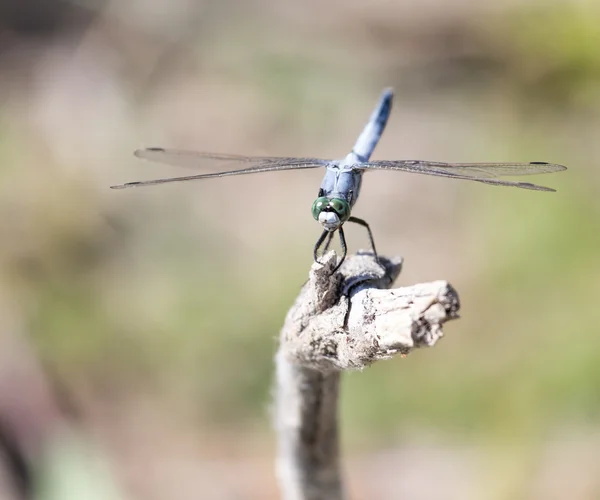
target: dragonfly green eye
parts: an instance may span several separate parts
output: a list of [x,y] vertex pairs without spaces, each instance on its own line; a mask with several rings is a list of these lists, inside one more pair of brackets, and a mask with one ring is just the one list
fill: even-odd
[[318,197],[314,202],[312,206],[312,214],[315,220],[318,220],[320,212],[326,208],[329,204],[329,199],[326,197]]
[[337,198],[333,198],[329,202],[334,211],[337,213],[342,223],[348,219],[350,215],[350,209],[349,205],[345,200]]

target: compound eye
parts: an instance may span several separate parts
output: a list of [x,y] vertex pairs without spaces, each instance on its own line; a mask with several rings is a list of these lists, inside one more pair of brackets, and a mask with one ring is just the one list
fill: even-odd
[[345,200],[337,198],[333,198],[329,202],[331,206],[339,216],[341,222],[345,222],[349,218],[350,214],[350,209],[349,205]]
[[318,220],[320,212],[326,208],[329,204],[329,201],[327,197],[318,197],[314,202],[312,206],[312,214],[315,220]]

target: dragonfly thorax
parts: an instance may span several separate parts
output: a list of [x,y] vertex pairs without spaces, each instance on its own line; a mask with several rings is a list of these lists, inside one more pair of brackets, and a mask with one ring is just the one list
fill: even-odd
[[314,218],[328,231],[334,231],[340,227],[343,223],[347,221],[350,216],[350,206],[346,200],[340,198],[328,197],[324,196],[316,199],[312,206],[312,213]]

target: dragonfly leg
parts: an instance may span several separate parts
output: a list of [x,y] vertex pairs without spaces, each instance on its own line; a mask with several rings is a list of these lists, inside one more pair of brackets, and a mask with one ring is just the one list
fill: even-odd
[[366,228],[368,233],[369,241],[376,260],[380,264],[376,249],[372,232],[369,225],[365,220],[352,216],[348,220],[349,222],[353,222],[362,226]]
[[332,241],[334,235],[334,231],[330,231],[327,240],[323,249],[322,254],[323,255],[327,252]]
[[332,273],[332,274],[336,272],[340,267],[344,261],[346,257],[347,253],[347,247],[344,232],[342,227],[339,227],[338,231],[339,233],[341,246],[342,248],[342,256],[340,261],[335,268]]
[[351,216],[348,220],[349,222],[353,222],[362,226],[366,228],[368,232],[368,235],[371,247],[374,254],[375,260],[377,263],[383,270],[390,281],[392,280],[387,274],[387,270],[384,265],[380,261],[376,249],[373,236],[370,227],[366,221],[357,217]]
[[[313,252],[314,261],[320,263],[318,256],[318,252],[323,243],[329,234],[331,240],[331,232],[326,230],[324,230],[319,238],[316,243]],[[329,244],[328,242],[327,245]]]

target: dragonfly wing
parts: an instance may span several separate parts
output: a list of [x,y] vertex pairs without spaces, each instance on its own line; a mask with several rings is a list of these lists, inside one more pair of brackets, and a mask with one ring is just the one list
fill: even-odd
[[556,191],[553,189],[525,182],[497,180],[496,177],[541,174],[561,171],[567,168],[561,165],[542,162],[518,163],[449,163],[405,160],[403,161],[374,161],[355,166],[354,168],[393,170],[398,170],[442,177],[470,180],[487,184],[543,191]]
[[251,165],[262,164],[277,165],[294,163],[299,164],[313,163],[326,164],[328,160],[313,158],[280,157],[260,156],[250,156],[210,153],[189,151],[173,149],[155,148],[147,148],[134,151],[134,155],[139,158],[145,159],[154,162],[183,167],[207,169],[214,165],[237,164],[246,164]]
[[330,163],[328,160],[313,158],[279,157],[267,157],[232,155],[209,153],[203,153],[170,149],[152,148],[135,151],[134,156],[156,162],[176,166],[209,170],[211,166],[218,165],[224,166],[228,164],[234,164],[244,167],[234,170],[211,172],[195,175],[134,182],[114,186],[110,188],[118,189],[185,181],[263,172],[314,168],[323,167]]

